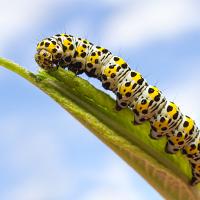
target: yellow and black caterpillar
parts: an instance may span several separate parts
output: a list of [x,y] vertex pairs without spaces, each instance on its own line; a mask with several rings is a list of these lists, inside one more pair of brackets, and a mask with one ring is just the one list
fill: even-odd
[[151,126],[151,130],[150,137],[156,139],[166,135],[168,141],[165,150],[168,153],[175,153],[180,150],[186,155],[191,165],[193,177],[190,184],[194,185],[200,182],[200,137],[199,130],[194,121],[189,117],[181,113],[178,107],[172,102],[167,100],[161,91],[157,88],[148,84],[141,74],[131,69],[128,65],[122,58],[115,56],[108,50],[102,47],[93,44],[85,39],[78,38],[65,34],[58,34],[41,41],[37,46],[37,52],[35,55],[35,60],[41,68],[48,70],[59,65],[64,68],[67,68],[77,74],[86,73],[88,76],[98,78],[102,83],[102,85],[105,89],[113,91],[116,95],[116,109],[119,110],[128,106],[133,111],[134,115],[134,124],[139,124],[148,120]]

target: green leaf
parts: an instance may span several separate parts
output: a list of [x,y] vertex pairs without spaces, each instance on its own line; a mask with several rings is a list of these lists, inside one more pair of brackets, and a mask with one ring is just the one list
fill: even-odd
[[86,81],[76,76],[71,72],[60,68],[56,70],[48,72],[42,71],[37,74],[35,74],[8,60],[0,57],[0,65],[16,73],[36,86],[51,97],[66,110],[92,132],[102,141],[107,145],[133,168],[139,173],[162,195],[167,199],[173,199],[190,200],[200,199],[200,186],[190,186],[189,182],[191,178],[191,169],[185,157],[179,153],[176,155],[165,154],[164,149],[167,138],[163,138],[158,141],[150,139],[149,136],[150,127],[148,122],[138,126],[134,126],[132,123],[133,119],[133,114],[128,108],[118,112],[114,109],[115,105],[115,101],[109,96],[102,91],[98,90]]

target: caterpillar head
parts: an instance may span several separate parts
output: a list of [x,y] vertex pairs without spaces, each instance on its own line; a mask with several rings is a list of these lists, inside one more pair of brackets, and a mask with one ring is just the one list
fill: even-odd
[[35,60],[41,68],[42,68],[46,70],[51,69],[53,66],[53,61],[52,54],[46,50],[44,49],[42,49],[38,51],[35,55]]
[[35,55],[35,60],[41,68],[45,69],[46,70],[52,69],[54,67],[59,64],[63,55],[63,51],[62,46],[55,38],[49,38],[42,40],[37,46],[37,51]]

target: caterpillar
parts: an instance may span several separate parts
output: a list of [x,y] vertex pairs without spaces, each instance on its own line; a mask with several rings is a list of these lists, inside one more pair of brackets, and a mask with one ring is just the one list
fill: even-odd
[[58,34],[51,37],[43,39],[37,46],[37,51],[35,55],[35,59],[39,66],[45,70],[49,70],[58,66],[65,68],[73,72],[77,75],[85,72],[89,77],[93,77],[98,79],[102,82],[102,86],[107,90],[109,90],[116,94],[116,109],[119,110],[128,107],[133,111],[134,120],[133,123],[137,125],[149,120],[151,126],[150,137],[154,139],[158,139],[164,136],[167,136],[167,143],[164,150],[168,153],[174,154],[180,150],[185,155],[191,165],[192,175],[191,184],[194,185],[200,182],[200,137],[199,130],[194,120],[188,116],[183,114],[175,103],[167,100],[161,91],[156,87],[148,84],[147,82],[139,72],[132,70],[126,62],[121,58],[112,54],[108,49],[98,46],[97,46],[85,39],[78,38],[65,34]]

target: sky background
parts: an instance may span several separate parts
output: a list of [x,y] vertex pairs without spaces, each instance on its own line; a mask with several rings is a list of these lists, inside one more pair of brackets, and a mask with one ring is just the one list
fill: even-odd
[[[116,55],[123,57],[133,69],[140,71],[150,84],[158,86],[170,100],[176,101],[184,113],[189,115],[195,119],[200,126],[200,108],[199,104],[200,94],[199,90],[200,80],[199,76],[200,72],[200,22],[199,1],[190,0],[103,0],[99,1],[57,0],[36,0],[32,1],[22,0],[1,1],[0,25],[0,55],[16,62],[34,72],[38,70],[34,57],[36,44],[45,37],[65,32],[78,37],[83,37],[96,44],[106,47]],[[46,95],[16,75],[0,67],[0,157],[0,200],[7,200],[94,200],[147,200],[159,200],[163,198],[141,177],[99,140],[51,99]],[[100,89],[102,84],[91,78],[85,78]]]

